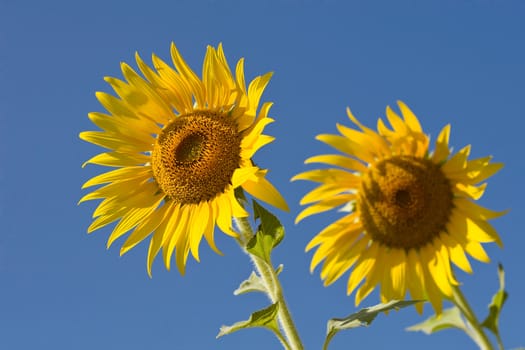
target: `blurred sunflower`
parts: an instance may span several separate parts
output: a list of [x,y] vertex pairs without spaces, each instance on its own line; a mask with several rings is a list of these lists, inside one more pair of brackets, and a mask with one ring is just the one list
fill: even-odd
[[267,171],[256,166],[251,160],[256,151],[272,141],[273,137],[262,134],[264,127],[273,121],[268,115],[271,103],[264,103],[258,112],[260,98],[271,77],[271,73],[256,77],[246,90],[243,59],[238,61],[234,78],[228,65],[221,45],[216,49],[208,46],[204,60],[201,79],[194,73],[183,59],[174,44],[170,48],[174,69],[156,56],[152,56],[153,70],[136,54],[136,61],[144,78],[123,62],[121,68],[125,81],[110,77],[105,78],[119,97],[98,91],[96,96],[109,113],[89,113],[89,119],[102,130],[81,132],[79,138],[111,150],[97,155],[86,162],[99,165],[118,168],[91,178],[82,188],[101,185],[79,201],[102,199],[93,214],[94,220],[87,230],[91,232],[118,220],[108,240],[108,248],[118,238],[131,231],[120,250],[121,256],[151,235],[147,259],[147,269],[150,276],[153,260],[161,250],[166,267],[170,269],[172,255],[175,250],[177,268],[183,275],[189,253],[199,262],[199,245],[203,236],[213,250],[220,254],[214,243],[214,230],[216,225],[227,235],[238,236],[232,226],[232,218],[249,216],[234,196],[234,189],[240,187],[255,197],[286,211],[286,203],[278,191],[265,178]]
[[[451,267],[450,261],[465,272],[473,273],[465,253],[480,261],[488,262],[489,258],[480,243],[495,242],[501,246],[501,241],[496,230],[486,221],[504,214],[481,207],[473,202],[483,195],[487,183],[479,184],[503,167],[501,163],[490,163],[491,157],[468,160],[470,145],[452,155],[449,149],[450,124],[443,128],[436,141],[433,153],[429,152],[429,137],[424,134],[417,118],[404,103],[398,102],[403,118],[387,107],[386,116],[393,129],[388,128],[382,120],[378,120],[378,132],[363,126],[347,108],[349,119],[361,130],[336,125],[341,135],[322,134],[316,137],[345,155],[320,155],[309,158],[304,163],[321,163],[338,167],[306,171],[295,176],[292,180],[309,180],[321,184],[302,198],[300,205],[312,204],[297,216],[296,223],[308,216],[339,207],[348,214],[325,228],[312,239],[306,247],[307,251],[317,247],[311,262],[311,271],[324,260],[321,271],[325,286],[331,284],[352,268],[347,285],[348,295],[356,289],[355,300],[356,306],[379,285],[381,302],[404,298],[407,291],[417,300],[428,298],[437,313],[441,313],[443,298],[452,298],[452,287],[458,284]],[[422,303],[416,307],[422,312]]]

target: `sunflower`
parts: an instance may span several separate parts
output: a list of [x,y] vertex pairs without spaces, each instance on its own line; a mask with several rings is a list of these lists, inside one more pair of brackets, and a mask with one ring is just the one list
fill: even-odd
[[265,177],[267,171],[256,166],[252,161],[255,152],[274,139],[262,134],[264,127],[273,121],[268,115],[272,103],[266,102],[259,108],[260,98],[271,77],[271,73],[256,77],[246,90],[243,58],[238,61],[234,78],[227,62],[221,45],[207,48],[200,79],[187,64],[173,43],[170,53],[175,69],[153,54],[152,59],[154,68],[149,67],[136,53],[136,60],[143,77],[126,64],[120,64],[125,81],[107,76],[104,80],[110,84],[118,97],[101,91],[95,95],[109,113],[89,113],[89,119],[103,131],[82,131],[79,138],[110,150],[90,158],[84,165],[89,163],[116,168],[92,178],[84,184],[83,188],[100,185],[79,201],[102,199],[93,213],[94,220],[88,229],[89,233],[118,220],[107,242],[107,248],[120,237],[130,232],[120,251],[121,256],[151,235],[147,257],[147,270],[150,277],[152,262],[161,250],[166,268],[170,269],[173,252],[180,273],[184,274],[189,252],[199,262],[199,246],[203,236],[213,250],[220,254],[214,242],[214,230],[216,225],[226,234],[236,237],[237,233],[232,227],[232,218],[249,216],[234,195],[234,190],[240,187],[253,196],[283,210],[287,210],[287,205],[281,195]]
[[[388,128],[382,120],[378,119],[377,132],[362,125],[347,108],[348,117],[358,128],[354,129],[341,125],[336,126],[341,135],[322,134],[316,137],[345,155],[319,155],[307,159],[305,163],[327,163],[327,168],[307,171],[297,175],[291,180],[308,180],[321,184],[302,198],[300,205],[311,204],[297,216],[296,223],[308,216],[340,207],[347,214],[322,230],[307,244],[306,251],[317,247],[311,262],[311,271],[322,262],[321,277],[328,286],[351,269],[347,284],[347,294],[354,292],[356,306],[379,285],[381,302],[403,299],[408,291],[415,300],[428,299],[438,315],[442,310],[442,300],[452,298],[452,287],[458,285],[450,263],[469,273],[473,273],[467,255],[485,263],[490,260],[480,243],[495,242],[501,246],[501,241],[496,231],[487,221],[505,213],[492,211],[473,203],[483,195],[487,183],[480,184],[500,169],[503,164],[490,162],[491,157],[468,160],[471,147],[467,146],[452,156],[449,146],[450,124],[444,127],[437,138],[434,151],[429,151],[430,139],[423,132],[417,117],[404,103],[398,102],[402,118],[387,106],[386,116],[392,128]],[[422,303],[416,307],[422,312]]]

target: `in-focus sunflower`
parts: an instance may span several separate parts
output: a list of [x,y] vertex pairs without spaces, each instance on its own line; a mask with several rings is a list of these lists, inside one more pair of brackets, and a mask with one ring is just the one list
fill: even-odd
[[[496,231],[487,221],[503,214],[481,207],[473,202],[481,197],[487,184],[479,184],[503,167],[501,163],[490,163],[491,157],[468,160],[470,145],[452,155],[449,149],[450,124],[444,127],[437,138],[434,151],[429,153],[430,138],[424,134],[417,118],[405,104],[398,102],[403,118],[387,107],[386,116],[392,128],[388,128],[382,120],[378,119],[377,132],[364,126],[346,109],[350,119],[360,130],[337,125],[340,135],[321,134],[317,139],[335,148],[345,155],[320,155],[309,158],[304,163],[321,163],[337,167],[306,171],[295,176],[292,180],[309,180],[321,184],[302,198],[301,205],[311,204],[297,216],[296,223],[308,216],[339,207],[348,214],[325,228],[313,238],[306,247],[307,251],[317,247],[311,262],[311,271],[322,261],[321,277],[328,286],[352,268],[347,285],[348,295],[357,289],[355,300],[356,306],[379,285],[381,302],[404,299],[407,290],[417,300],[428,298],[438,314],[442,311],[442,298],[452,298],[452,287],[458,283],[451,268],[450,262],[470,274],[472,270],[465,253],[480,261],[488,262],[489,258],[480,243],[495,242],[501,246],[501,241]],[[422,304],[417,304],[418,310],[422,311]]]
[[183,275],[189,252],[199,262],[199,245],[203,235],[213,250],[220,254],[214,243],[214,229],[216,225],[225,233],[232,236],[238,235],[232,227],[232,218],[249,216],[234,196],[234,189],[240,187],[255,197],[286,211],[288,207],[281,195],[265,178],[267,171],[253,164],[252,158],[256,151],[274,139],[262,134],[264,127],[273,121],[268,115],[272,103],[266,102],[258,109],[261,96],[271,77],[271,73],[256,77],[246,90],[243,59],[238,61],[234,78],[228,65],[221,45],[216,49],[208,46],[200,79],[184,61],[176,47],[172,43],[171,54],[175,69],[153,54],[151,69],[136,53],[136,60],[143,77],[126,64],[120,64],[125,81],[110,77],[105,78],[118,97],[102,92],[95,95],[109,113],[90,113],[88,118],[102,130],[81,132],[79,138],[111,150],[98,155],[85,162],[117,168],[89,179],[82,188],[101,185],[79,201],[103,199],[93,213],[94,220],[87,230],[91,232],[118,220],[108,240],[108,248],[118,238],[131,231],[120,251],[122,255],[151,235],[147,259],[147,269],[150,276],[152,262],[161,249],[166,268],[170,269],[172,255],[175,250],[177,268]]

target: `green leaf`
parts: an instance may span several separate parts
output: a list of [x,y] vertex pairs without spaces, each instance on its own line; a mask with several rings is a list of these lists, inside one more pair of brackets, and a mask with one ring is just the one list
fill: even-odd
[[266,235],[270,235],[273,239],[273,246],[274,248],[281,242],[284,237],[284,228],[278,218],[256,202],[257,201],[253,200],[254,216],[254,220],[260,219],[260,224],[257,231],[263,231]]
[[230,334],[241,329],[248,328],[259,327],[266,328],[279,335],[280,335],[280,332],[277,319],[278,307],[278,303],[275,303],[261,310],[252,313],[248,320],[236,322],[236,323],[230,326],[221,326],[219,334],[215,337],[217,338],[221,337],[225,335]]
[[498,264],[499,290],[493,295],[491,303],[489,305],[489,314],[485,320],[483,321],[482,326],[488,329],[497,336],[499,337],[499,325],[498,327],[500,313],[503,306],[508,297],[508,294],[505,290],[505,279],[503,266],[500,264]]
[[284,237],[284,228],[275,216],[261,206],[254,200],[253,203],[255,221],[259,218],[260,222],[256,233],[247,244],[246,248],[248,252],[260,258],[269,264],[270,264],[270,259],[271,251],[281,242]]
[[438,317],[434,315],[430,317],[426,320],[420,323],[407,328],[406,330],[411,331],[421,331],[427,334],[431,334],[444,329],[451,328],[457,328],[462,330],[468,333],[468,329],[461,315],[460,311],[457,307],[453,307],[443,311],[443,313]]
[[[261,278],[253,270],[248,279],[242,282],[239,286],[233,293],[234,295],[238,295],[250,292],[262,292],[268,294],[268,291]],[[281,273],[283,269],[283,264],[280,264],[275,271],[277,276]]]
[[355,328],[370,325],[380,312],[385,312],[391,310],[398,310],[422,301],[423,300],[403,301],[394,300],[389,302],[362,309],[344,318],[337,319],[339,318],[330,319],[327,324],[327,335],[322,349],[327,349],[329,343],[334,336],[341,330]]
[[250,292],[260,292],[267,293],[267,289],[264,284],[262,280],[256,273],[252,271],[252,272],[247,280],[243,281],[235,291],[234,290],[234,295],[238,295]]

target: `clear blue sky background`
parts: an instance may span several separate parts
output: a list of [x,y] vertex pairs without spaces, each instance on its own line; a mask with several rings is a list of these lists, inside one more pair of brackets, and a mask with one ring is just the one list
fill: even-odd
[[[303,159],[330,150],[313,138],[317,133],[335,133],[335,122],[349,124],[344,111],[347,105],[367,125],[374,125],[387,104],[394,105],[397,98],[405,101],[419,117],[426,131],[435,137],[443,125],[452,123],[451,143],[457,149],[472,143],[474,156],[492,155],[506,167],[491,180],[481,204],[494,209],[511,209],[510,214],[494,221],[506,247],[487,246],[494,263],[487,265],[474,262],[475,275],[457,273],[477,312],[482,315],[497,285],[496,262],[504,263],[510,297],[501,317],[502,336],[508,349],[524,346],[523,323],[525,286],[524,263],[523,147],[525,80],[525,3],[518,0],[362,1],[243,1],[239,0],[175,1],[28,1],[0,0],[0,349],[279,349],[278,341],[265,329],[248,330],[215,340],[219,326],[247,318],[250,312],[267,305],[264,295],[233,296],[232,292],[251,271],[250,263],[228,236],[217,234],[217,244],[226,256],[217,256],[204,243],[201,247],[201,264],[190,261],[186,277],[165,270],[161,261],[155,263],[152,280],[145,271],[146,243],[120,259],[117,246],[105,250],[109,229],[86,235],[94,203],[77,206],[81,183],[104,169],[93,166],[81,170],[81,163],[102,149],[78,140],[79,131],[95,129],[87,118],[87,112],[102,110],[94,95],[95,91],[111,91],[102,76],[120,76],[119,62],[133,63],[135,50],[148,60],[152,51],[169,60],[169,43],[174,40],[191,66],[199,72],[206,46],[223,42],[230,64],[245,56],[248,79],[271,70],[276,72],[263,98],[275,102],[271,115],[277,120],[266,130],[278,139],[256,155],[256,162],[271,170],[269,177],[288,199],[292,213],[278,213],[287,230],[286,239],[274,254],[274,261],[285,265],[282,277],[286,296],[308,349],[320,349],[324,337],[326,320],[354,312],[353,298],[345,295],[346,278],[325,289],[316,270],[312,276],[308,271],[311,255],[303,253],[307,241],[339,215],[320,215],[295,226],[292,219],[300,210],[298,202],[312,184],[288,182],[293,175],[306,169]],[[431,336],[405,332],[404,328],[423,319],[411,308],[379,317],[371,327],[338,334],[330,349],[475,349],[468,337],[457,331],[447,331]],[[374,293],[363,306],[375,304],[379,299]]]

